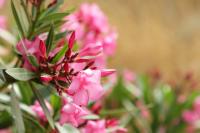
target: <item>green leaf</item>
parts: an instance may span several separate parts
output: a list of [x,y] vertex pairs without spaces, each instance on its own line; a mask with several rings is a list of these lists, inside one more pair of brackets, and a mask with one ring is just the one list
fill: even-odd
[[5,72],[12,77],[17,80],[23,81],[27,81],[36,77],[36,75],[35,74],[31,72],[26,70],[27,69],[21,68],[10,68],[5,71]]
[[42,108],[44,112],[51,127],[53,130],[55,128],[53,119],[48,109],[42,96],[38,90],[34,87],[32,83],[30,83],[32,90],[34,93]]
[[68,32],[62,32],[60,33],[59,33],[55,35],[55,39],[54,40],[56,41],[61,39],[65,37],[66,37],[66,36]]
[[8,128],[12,123],[13,120],[11,115],[5,110],[3,111],[1,111],[0,114],[0,129],[4,128]]
[[[36,28],[36,29],[33,35],[36,35],[49,31],[49,26],[50,28],[52,23],[50,22],[47,23],[43,24],[37,27]],[[64,24],[65,22],[66,21],[59,20],[57,21],[55,21],[54,24],[54,29],[55,29]]]
[[60,96],[56,95],[51,95],[50,100],[52,107],[53,105],[54,110],[59,110],[61,107],[61,100]]
[[24,120],[26,129],[26,133],[45,133],[48,131],[45,131],[44,127],[40,124],[38,120],[34,119],[34,118],[27,114],[22,115],[24,116]]
[[25,129],[22,115],[20,108],[18,98],[17,100],[16,94],[13,88],[11,90],[11,110],[13,115],[14,121],[15,119],[15,124],[17,131],[17,133],[25,133]]
[[20,81],[19,83],[18,81],[19,90],[22,98],[22,102],[26,104],[31,105],[32,103],[33,94],[29,84],[26,82],[24,82]]
[[13,15],[15,19],[16,23],[18,27],[18,28],[23,36],[24,38],[25,34],[24,31],[22,27],[22,25],[20,21],[20,19],[17,13],[17,11],[13,2],[13,0],[11,0],[11,6]]
[[57,11],[60,5],[63,4],[64,0],[57,0],[56,4],[52,6],[45,10],[40,14],[39,19],[42,19],[46,16],[52,13]]
[[38,23],[38,25],[43,23],[50,22],[54,22],[60,20],[61,20],[66,16],[70,14],[68,13],[53,13],[55,14],[51,14],[44,17],[40,20],[39,19],[37,25]]
[[29,61],[33,66],[38,67],[39,65],[39,64],[35,56],[33,55],[28,54],[30,55],[27,56]]
[[48,37],[46,41],[47,53],[49,53],[52,47],[54,39],[54,25],[52,24],[49,32]]
[[65,44],[63,48],[62,48],[60,52],[57,53],[51,62],[51,63],[55,63],[61,59],[65,54],[68,48],[68,45]]
[[59,123],[56,123],[56,126],[59,132],[60,133],[81,133],[77,130],[79,129],[77,129],[72,126],[68,124],[64,124],[62,127]]

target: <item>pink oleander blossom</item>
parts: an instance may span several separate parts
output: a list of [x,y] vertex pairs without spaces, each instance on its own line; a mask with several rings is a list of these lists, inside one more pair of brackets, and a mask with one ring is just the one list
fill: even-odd
[[0,129],[0,133],[12,133],[12,130],[8,128],[6,129]]
[[7,21],[5,16],[0,16],[0,28],[5,29],[6,29]]
[[0,8],[2,8],[5,2],[5,0],[0,0]]
[[77,76],[73,78],[72,82],[67,91],[67,92],[73,99],[75,104],[80,105],[86,106],[87,105],[89,101],[95,101],[102,97],[103,93],[104,95],[104,90],[102,86],[101,85],[100,81],[101,77],[101,72],[100,70],[96,70],[86,69],[88,70],[81,71]]
[[[105,76],[111,74],[113,70],[111,71],[102,69],[102,72],[95,65],[95,59],[102,55],[102,51],[103,49],[101,44],[97,42],[92,44],[90,44],[86,47],[78,51],[72,51],[74,45],[76,36],[74,31],[68,39],[68,44],[65,43],[65,39],[57,43],[54,50],[52,50],[47,53],[46,45],[44,42],[45,38],[43,34],[43,40],[39,37],[35,37],[34,41],[31,41],[24,39],[19,42],[16,47],[18,51],[22,56],[23,62],[23,67],[29,70],[34,72],[38,72],[41,81],[46,84],[52,82],[60,95],[63,92],[68,92],[74,99],[76,104],[81,101],[76,98],[80,96],[85,99],[83,99],[81,104],[85,105],[91,100],[95,100],[101,97],[103,90],[100,84],[100,78],[95,79],[89,83],[86,81],[81,82],[81,87],[84,85],[88,89],[77,89],[78,91],[71,94],[74,84],[79,82],[80,75],[88,75],[92,74],[97,75],[96,73],[99,73],[99,77],[102,77],[101,72]],[[65,45],[68,45],[68,48],[63,56],[57,61],[52,63],[57,54],[59,54],[60,50],[64,48]],[[34,56],[37,64],[33,64],[30,59],[30,56]],[[98,93],[98,96],[93,93]],[[89,79],[88,77],[84,79]]]
[[107,18],[103,12],[101,10],[96,4],[91,4],[85,3],[81,5],[81,7],[77,11],[66,17],[66,22],[62,27],[62,31],[71,30],[76,31],[77,34],[76,39],[78,43],[81,47],[81,49],[85,49],[86,48],[92,44],[97,44],[97,42],[101,45],[103,49],[104,55],[98,58],[96,58],[94,65],[101,68],[105,68],[106,64],[106,60],[107,56],[113,55],[115,51],[116,47],[117,33],[109,26]]
[[89,110],[88,112],[87,109],[84,108],[79,106],[72,102],[66,101],[65,102],[63,106],[62,105],[60,120],[60,124],[62,125],[66,123],[69,123],[76,127],[83,123],[85,120],[81,118],[84,116],[89,114]]
[[128,131],[125,128],[119,127],[119,121],[115,119],[111,119],[109,120],[103,120],[91,121],[93,120],[88,121],[86,126],[81,130],[81,133],[106,133],[106,129],[112,128],[114,129],[115,127],[115,130],[111,132],[114,133],[125,133]]
[[[34,105],[31,106],[32,109],[36,114],[39,119],[45,122],[47,121],[47,119],[45,113],[44,114],[43,110],[38,101],[37,100],[34,104]],[[53,111],[51,106],[46,100],[45,103],[47,107],[51,114],[54,113],[51,111]]]
[[194,111],[195,109],[196,113],[197,111],[200,117],[200,97],[197,97],[195,100],[194,104],[193,105]]
[[34,55],[37,59],[39,63],[41,60],[40,56],[41,57],[44,57],[45,51],[43,51],[42,47],[46,47],[43,45],[45,45],[43,41],[38,37],[37,37],[33,40],[35,41],[30,41],[26,39],[22,40],[18,43],[16,47],[18,51],[22,56],[24,61],[24,65],[23,63],[24,68],[28,69],[29,70],[34,71],[37,69],[32,65],[31,64],[28,59],[28,55]]
[[81,132],[82,133],[106,133],[106,127],[105,120],[100,120],[98,121],[88,121],[86,126],[84,126],[86,127],[82,129]]
[[131,82],[135,81],[136,77],[136,76],[132,71],[125,69],[123,72],[123,77],[126,83],[127,82]]

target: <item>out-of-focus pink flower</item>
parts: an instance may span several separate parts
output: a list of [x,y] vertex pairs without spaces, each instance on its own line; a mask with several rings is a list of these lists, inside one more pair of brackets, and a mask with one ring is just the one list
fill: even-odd
[[198,114],[194,111],[184,111],[182,115],[184,121],[190,124],[194,124],[199,118]]
[[[44,114],[43,110],[38,101],[35,101],[34,105],[31,106],[32,109],[36,114],[39,119],[45,122],[47,121],[47,119],[45,113]],[[45,103],[50,113],[52,114],[53,112],[51,105],[46,101],[45,102]]]
[[[95,59],[95,61],[94,65],[99,68],[105,68],[106,64],[106,60],[107,56],[113,55],[115,51],[116,47],[117,33],[112,29],[110,27],[108,23],[107,18],[105,15],[96,4],[90,4],[86,3],[81,5],[80,9],[78,10],[74,13],[66,17],[66,23],[62,26],[62,31],[71,30],[76,31],[76,39],[81,49],[85,49],[89,47],[91,47],[91,43],[95,48],[95,44],[100,44],[103,50],[104,55],[100,57]],[[94,51],[96,50],[91,50]]]
[[82,117],[89,114],[89,113],[86,109],[82,108],[79,106],[71,102],[65,101],[65,102],[61,110],[60,124],[69,123],[76,127],[85,121],[85,120],[80,117]]
[[[197,97],[195,100],[194,105],[193,106],[195,111],[198,112],[199,116],[200,114],[200,97]],[[200,117],[199,118],[200,120]]]
[[5,0],[0,0],[0,8],[3,7],[3,6],[5,2]]
[[100,120],[98,121],[88,121],[86,126],[84,126],[86,127],[82,129],[81,133],[106,133],[105,120]]
[[12,133],[12,130],[8,128],[9,129],[0,129],[0,133]]
[[79,74],[75,77],[74,77],[70,86],[67,92],[73,99],[75,104],[76,103],[77,105],[81,105],[85,106],[87,105],[89,101],[95,101],[99,99],[104,93],[104,90],[100,83],[101,75],[101,71],[99,70],[94,70],[89,69],[79,72]]
[[113,55],[115,53],[116,49],[116,44],[117,36],[118,36],[116,32],[109,32],[111,33],[107,33],[109,34],[103,38],[103,43],[104,53],[109,56],[109,55]]
[[5,29],[6,27],[6,22],[7,24],[6,17],[4,16],[0,16],[0,28]]
[[123,71],[123,76],[125,81],[127,82],[131,82],[135,81],[136,77],[136,75],[131,71],[126,69],[126,70]]
[[146,119],[149,120],[150,118],[150,113],[148,109],[142,102],[138,101],[137,102],[136,104],[140,111],[142,116]]

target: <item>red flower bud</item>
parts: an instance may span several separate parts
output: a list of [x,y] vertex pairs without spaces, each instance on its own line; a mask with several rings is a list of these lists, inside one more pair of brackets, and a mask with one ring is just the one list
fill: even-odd
[[69,49],[73,49],[72,48],[74,44],[75,38],[75,32],[72,32],[72,33],[69,39],[68,46],[69,44]]
[[54,78],[50,75],[44,74],[45,75],[41,75],[40,78],[42,82],[48,83]]

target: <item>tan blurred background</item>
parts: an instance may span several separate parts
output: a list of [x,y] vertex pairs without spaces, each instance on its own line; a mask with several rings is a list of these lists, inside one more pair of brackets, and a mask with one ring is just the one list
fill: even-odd
[[[110,23],[118,30],[119,36],[118,42],[118,46],[116,54],[110,61],[111,67],[119,69],[127,68],[137,72],[145,72],[153,68],[158,68],[165,76],[170,77],[176,75],[176,71],[194,71],[195,73],[200,75],[200,0],[66,0],[66,8],[71,7],[78,7],[79,4],[83,2],[96,2],[108,16]],[[0,14],[4,14],[8,8],[0,11]]]
[[[200,75],[200,0],[87,0],[87,2],[96,2],[99,4],[102,9],[108,16],[111,24],[115,26],[118,30],[119,34],[118,46],[116,55],[111,62],[112,66],[119,68],[117,69],[127,68],[131,69],[137,72],[143,72],[149,70],[153,68],[158,68],[167,76],[173,76],[175,72],[180,71],[194,71]],[[69,8],[73,2],[73,4],[77,5],[82,2],[86,2],[82,0],[65,0],[67,1]]]

